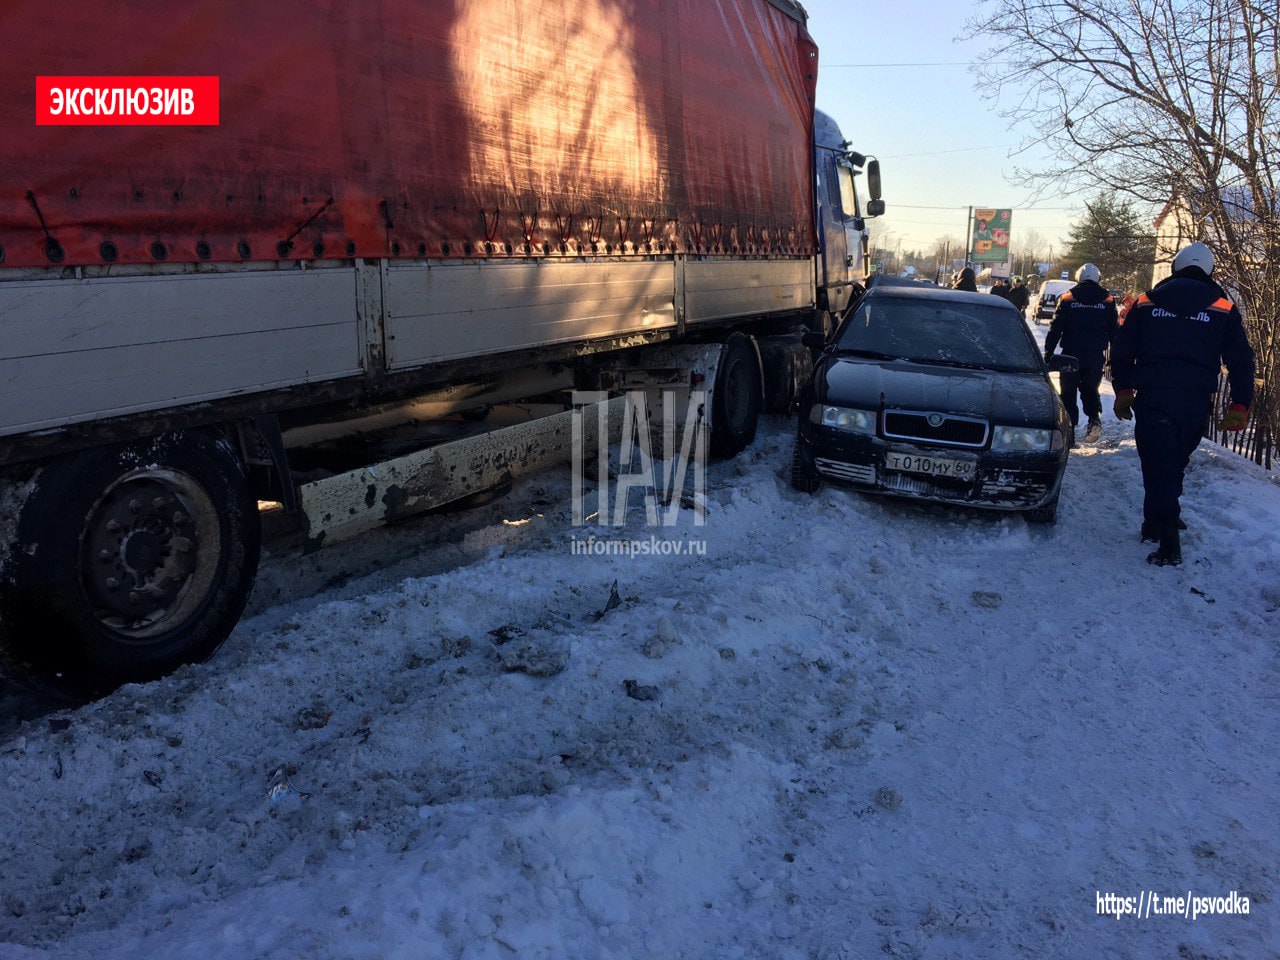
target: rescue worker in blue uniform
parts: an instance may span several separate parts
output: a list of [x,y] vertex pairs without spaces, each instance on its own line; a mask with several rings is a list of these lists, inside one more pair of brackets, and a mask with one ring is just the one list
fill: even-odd
[[1088,424],[1085,441],[1097,441],[1101,432],[1101,403],[1099,392],[1107,350],[1118,331],[1117,310],[1112,295],[1100,285],[1100,271],[1093,263],[1084,263],[1076,273],[1077,284],[1060,297],[1045,341],[1045,359],[1047,363],[1060,343],[1064,354],[1076,357],[1079,362],[1079,373],[1077,378],[1064,377],[1062,383],[1062,398],[1074,428],[1078,425],[1077,390]]
[[1195,241],[1176,255],[1171,276],[1140,297],[1129,311],[1112,348],[1112,380],[1116,395],[1114,413],[1122,420],[1136,417],[1135,434],[1145,489],[1142,541],[1158,541],[1158,549],[1146,558],[1155,565],[1176,565],[1182,562],[1180,503],[1185,469],[1203,434],[1223,363],[1228,371],[1230,405],[1219,425],[1222,430],[1237,431],[1246,426],[1253,397],[1255,360],[1239,311],[1212,277],[1214,258],[1207,245]]

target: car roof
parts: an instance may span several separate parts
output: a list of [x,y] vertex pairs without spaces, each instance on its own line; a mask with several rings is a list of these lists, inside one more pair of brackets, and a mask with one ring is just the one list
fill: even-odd
[[961,304],[1003,307],[1016,314],[1018,309],[1007,300],[987,293],[979,293],[919,285],[892,285],[884,287],[872,286],[863,299],[880,299],[927,300]]

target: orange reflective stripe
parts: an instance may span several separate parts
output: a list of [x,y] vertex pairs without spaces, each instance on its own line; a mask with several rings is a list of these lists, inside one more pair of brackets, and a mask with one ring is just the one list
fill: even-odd
[[1109,294],[1106,298],[1105,302],[1110,303],[1114,303],[1114,296],[1110,295]]
[[1234,308],[1234,304],[1228,298],[1220,298],[1208,307],[1210,309],[1227,312]]
[[1152,302],[1146,294],[1141,294],[1137,299],[1134,304],[1134,306],[1149,304]]
[[1059,302],[1063,302],[1070,301],[1074,299],[1070,291],[1066,291],[1059,298]]

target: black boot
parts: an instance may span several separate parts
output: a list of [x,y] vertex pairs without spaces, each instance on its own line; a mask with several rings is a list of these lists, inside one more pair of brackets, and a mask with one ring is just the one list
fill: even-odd
[[1159,548],[1147,557],[1148,563],[1158,566],[1180,565],[1182,561],[1182,556],[1180,544],[1179,527],[1177,521],[1159,525],[1158,532]]
[[[1158,525],[1148,521],[1144,521],[1141,528],[1140,535],[1140,542],[1158,542],[1160,538]],[[1187,526],[1185,522],[1180,519],[1177,522],[1177,531],[1187,531]]]

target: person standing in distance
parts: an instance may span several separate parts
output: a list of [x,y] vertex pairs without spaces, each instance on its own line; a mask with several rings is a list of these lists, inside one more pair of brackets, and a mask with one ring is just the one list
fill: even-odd
[[1014,277],[1014,285],[1006,297],[1024,316],[1030,300],[1030,295],[1024,280],[1021,276]]
[[1064,354],[1076,357],[1079,362],[1079,373],[1076,382],[1064,379],[1063,398],[1074,429],[1079,419],[1076,394],[1078,385],[1080,403],[1087,418],[1086,442],[1093,442],[1099,439],[1101,432],[1101,403],[1099,391],[1107,350],[1118,331],[1117,313],[1113,297],[1100,283],[1100,271],[1093,263],[1084,263],[1076,273],[1077,284],[1060,297],[1046,338],[1045,357],[1046,363],[1060,343]]
[[1253,397],[1255,360],[1239,311],[1211,276],[1215,265],[1211,250],[1199,241],[1184,247],[1174,258],[1172,275],[1138,298],[1128,313],[1112,349],[1112,380],[1116,395],[1114,410],[1119,419],[1136,419],[1135,432],[1145,491],[1141,540],[1159,542],[1147,562],[1157,565],[1176,565],[1182,562],[1180,504],[1185,469],[1203,434],[1222,364],[1227,366],[1231,404],[1218,426],[1225,431],[1240,431],[1247,423]]
[[972,292],[977,292],[976,280],[974,272],[972,268],[966,266],[960,273],[953,284],[953,289]]

